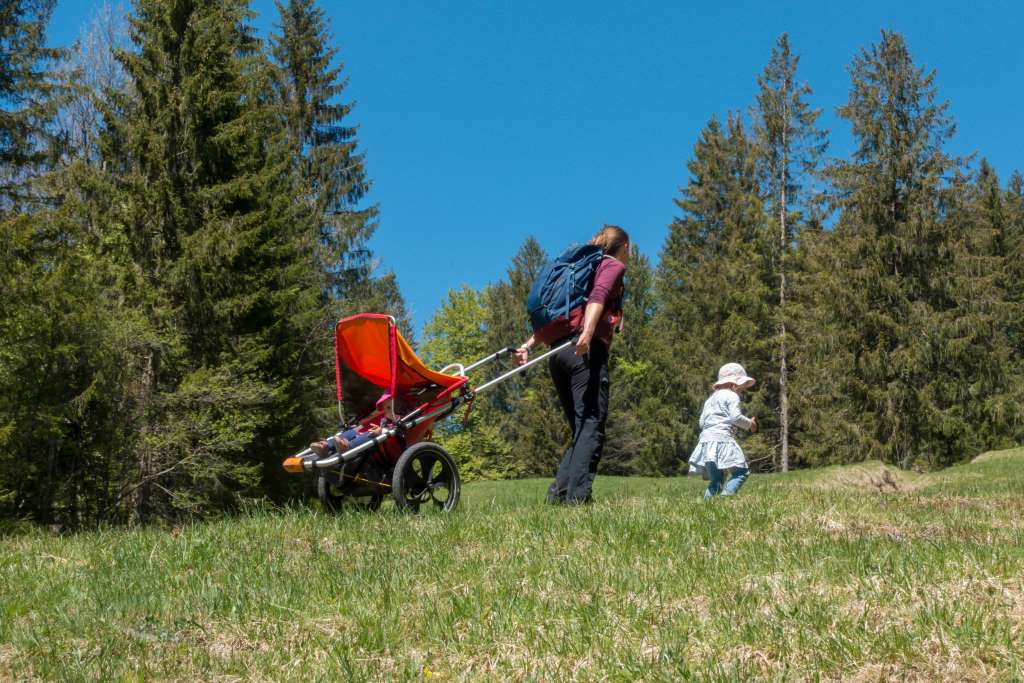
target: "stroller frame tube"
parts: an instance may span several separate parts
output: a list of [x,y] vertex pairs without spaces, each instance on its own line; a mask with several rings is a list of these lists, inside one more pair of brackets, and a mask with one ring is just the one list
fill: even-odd
[[465,368],[465,372],[467,373],[478,367],[490,362],[507,354],[511,353],[515,350],[511,347],[506,347],[496,352],[477,361]]

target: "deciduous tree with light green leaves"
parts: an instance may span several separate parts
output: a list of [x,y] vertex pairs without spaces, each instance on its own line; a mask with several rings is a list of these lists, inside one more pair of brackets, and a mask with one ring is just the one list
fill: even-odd
[[[519,472],[511,458],[514,448],[500,433],[501,417],[500,413],[485,393],[475,400],[468,413],[459,413],[435,427],[435,439],[455,457],[462,477],[469,480],[480,478],[506,478]],[[480,292],[464,285],[459,289],[449,291],[448,297],[424,328],[424,337],[421,347],[426,362],[436,369],[455,363],[465,366],[496,350],[489,347],[487,298],[488,290]],[[481,384],[480,378],[493,376],[502,366],[498,360],[499,365],[482,368],[471,375],[475,387]]]

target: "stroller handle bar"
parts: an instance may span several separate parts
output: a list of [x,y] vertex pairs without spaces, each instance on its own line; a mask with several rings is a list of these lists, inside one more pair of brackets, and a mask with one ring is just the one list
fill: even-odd
[[467,373],[478,367],[483,365],[503,356],[511,353],[515,350],[511,347],[504,347],[498,351],[477,361],[465,368],[465,372]]
[[458,376],[465,376],[474,369],[515,351],[512,347],[505,347],[465,367],[459,363],[452,363],[439,370],[439,373],[446,374],[451,370],[457,370]]
[[[343,453],[312,461],[305,459],[314,454],[311,448],[306,449],[293,457],[304,458],[304,469],[328,469],[336,466],[340,463],[348,463],[365,451],[369,450],[398,432],[398,427],[391,427],[384,430],[365,442]],[[474,391],[470,392],[470,396],[481,393],[509,378],[524,371],[530,367],[574,344],[576,339],[570,339],[562,344],[511,370],[485,383]],[[466,399],[461,398],[418,417],[409,423],[408,419],[411,415],[399,421],[407,429],[417,426],[428,420],[432,420],[451,413]],[[466,372],[514,351],[511,347],[506,347],[464,368]]]
[[[501,382],[511,377],[524,371],[530,367],[570,346],[575,344],[576,339],[571,339],[558,346],[550,349],[544,353],[513,369],[487,382],[476,389],[474,393],[479,394],[491,388]],[[497,355],[514,351],[515,350],[507,347],[484,360],[489,360]],[[471,368],[485,361],[481,361],[471,366]]]

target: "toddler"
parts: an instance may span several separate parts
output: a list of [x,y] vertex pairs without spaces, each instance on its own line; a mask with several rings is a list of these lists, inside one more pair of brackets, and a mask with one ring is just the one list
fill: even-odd
[[[749,418],[743,415],[740,408],[740,397],[745,390],[754,385],[755,379],[747,376],[743,367],[737,363],[728,363],[720,368],[714,391],[704,404],[699,424],[701,429],[700,439],[689,460],[690,472],[700,472],[709,482],[703,497],[709,499],[719,494],[726,496],[735,495],[749,475],[746,458],[735,438],[735,429],[739,427],[757,432],[756,418]],[[729,480],[722,486],[726,470],[731,472]]]

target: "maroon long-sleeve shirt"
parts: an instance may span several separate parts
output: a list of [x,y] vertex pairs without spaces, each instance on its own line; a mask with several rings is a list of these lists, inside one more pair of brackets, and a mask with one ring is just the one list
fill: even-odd
[[552,340],[560,340],[581,330],[583,325],[586,305],[590,303],[600,303],[604,305],[604,309],[595,329],[594,338],[600,340],[608,349],[611,345],[614,327],[621,317],[622,300],[625,265],[614,257],[607,256],[601,260],[596,270],[593,283],[585,304],[572,310],[567,318],[558,319],[545,328],[544,338]]

